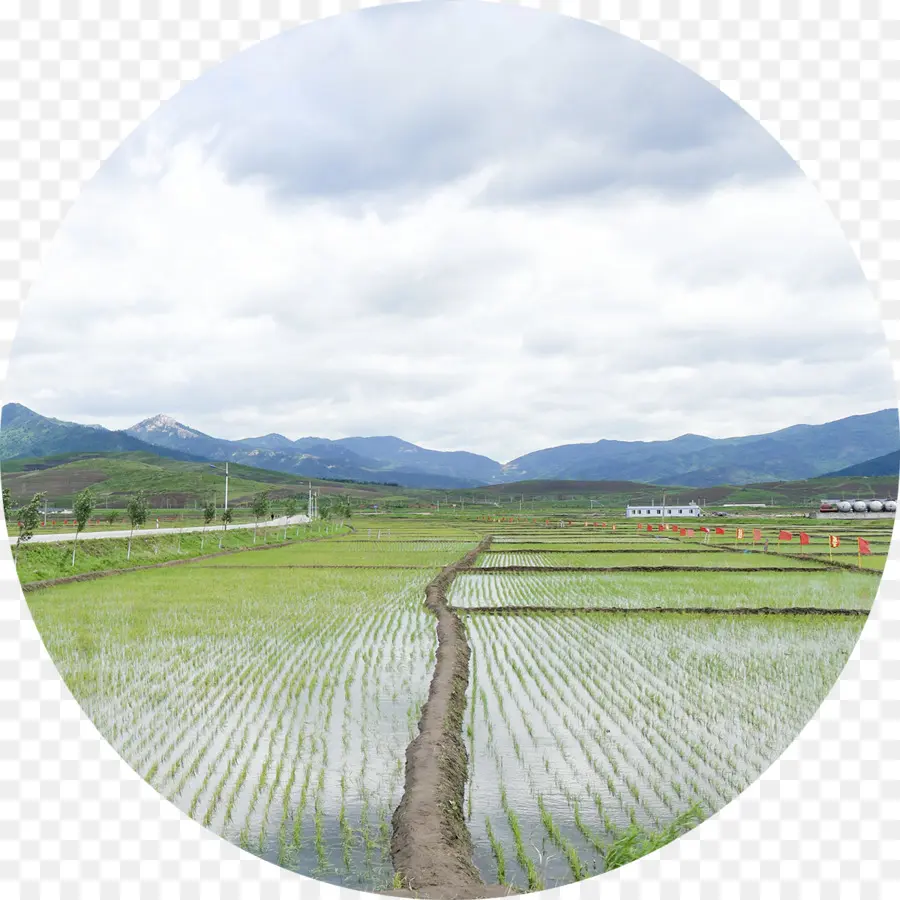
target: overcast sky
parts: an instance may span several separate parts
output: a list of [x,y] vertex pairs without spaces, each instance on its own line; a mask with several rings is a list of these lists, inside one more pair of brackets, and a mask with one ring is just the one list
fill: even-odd
[[88,187],[60,231],[26,306],[14,350],[6,398],[59,418],[123,428],[160,411],[216,436],[235,438],[277,431],[290,437],[394,434],[428,447],[479,451],[503,462],[541,447],[603,438],[668,439],[689,431],[717,437],[762,432],[801,422],[817,423],[895,405],[889,359],[876,305],[840,228],[794,163],[752,118],[689,70],[641,45],[591,24],[528,10],[468,2],[432,2],[374,9],[313,23],[256,46],[187,87],[130,137]]

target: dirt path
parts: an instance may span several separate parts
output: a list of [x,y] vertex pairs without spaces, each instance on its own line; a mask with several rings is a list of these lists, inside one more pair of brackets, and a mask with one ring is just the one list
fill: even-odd
[[437,617],[438,646],[436,663],[428,697],[419,724],[419,734],[407,747],[405,792],[393,816],[391,854],[394,867],[406,890],[386,892],[399,896],[419,896],[435,900],[456,900],[505,895],[512,892],[505,886],[484,884],[472,861],[471,837],[465,823],[463,806],[468,766],[468,757],[462,735],[469,671],[470,652],[463,625],[447,604],[446,591],[459,572],[472,566],[478,554],[489,547],[492,537],[488,536],[460,560],[444,568],[427,587],[425,604]]
[[746,607],[724,608],[700,607],[696,608],[656,607],[557,607],[528,605],[524,606],[473,607],[453,607],[454,611],[466,614],[480,614],[509,616],[521,613],[538,613],[579,615],[585,613],[607,613],[638,614],[659,613],[740,616],[766,615],[827,616],[868,616],[871,610],[853,609],[831,609],[812,607],[781,608],[777,607]]
[[475,567],[471,571],[478,574],[517,574],[540,573],[603,573],[608,574],[642,572],[647,573],[700,572],[753,573],[792,573],[796,572],[807,573],[817,573],[838,571],[833,567],[811,565],[804,567],[799,566],[783,567],[768,566],[748,567],[696,566],[691,565],[673,566],[668,565],[652,566],[579,567],[573,566],[527,566],[517,565],[495,567],[481,566]]

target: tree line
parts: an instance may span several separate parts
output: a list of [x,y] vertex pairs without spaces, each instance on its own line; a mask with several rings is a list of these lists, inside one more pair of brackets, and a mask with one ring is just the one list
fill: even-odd
[[[46,498],[46,492],[35,493],[31,500],[14,509],[9,487],[2,490],[4,516],[7,524],[15,517],[18,525],[18,537],[14,549],[14,561],[18,562],[19,552],[34,536],[41,524],[41,510]],[[86,528],[97,505],[97,497],[90,488],[86,488],[75,496],[73,507],[75,529],[71,565],[75,566],[79,535]],[[151,509],[148,497],[144,490],[139,490],[127,503],[125,513],[130,526],[126,559],[130,559],[134,530],[146,524]],[[349,519],[352,515],[352,503],[349,495],[326,495],[319,503],[319,517],[324,520],[334,518]],[[254,519],[254,543],[256,543],[259,523],[270,515],[274,519],[273,504],[268,490],[255,494],[249,507]],[[207,529],[217,517],[217,508],[212,497],[205,502],[202,512],[204,525],[201,541],[202,549]],[[284,502],[283,507],[285,540],[289,522],[298,512],[298,499],[291,495]],[[222,535],[219,540],[219,550],[225,532],[234,519],[233,507],[221,510]],[[110,524],[114,524],[116,513],[106,515]]]

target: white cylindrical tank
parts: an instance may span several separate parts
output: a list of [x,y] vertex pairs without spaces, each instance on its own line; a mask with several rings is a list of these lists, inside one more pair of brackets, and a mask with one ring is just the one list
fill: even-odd
[[896,512],[897,508],[896,501],[889,500],[884,503],[884,510],[888,512]]
[[884,509],[884,504],[878,500],[868,501],[868,507],[869,511],[874,512],[880,512]]
[[841,512],[850,512],[852,509],[852,504],[848,501],[840,501],[837,505],[837,509]]
[[862,513],[867,511],[867,505],[865,501],[853,501],[852,508],[854,512]]

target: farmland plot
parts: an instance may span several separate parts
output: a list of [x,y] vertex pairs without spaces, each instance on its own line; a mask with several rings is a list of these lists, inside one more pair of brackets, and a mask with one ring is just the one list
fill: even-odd
[[525,551],[538,553],[551,552],[653,552],[674,553],[697,552],[715,552],[715,548],[703,543],[695,543],[655,540],[592,541],[563,542],[559,541],[504,542],[495,540],[491,543],[495,552],[521,552]]
[[800,560],[792,557],[767,554],[720,551],[706,552],[633,552],[599,551],[593,550],[585,552],[507,552],[497,551],[480,554],[478,561],[478,567],[538,566],[543,567],[581,567],[588,568],[621,567],[695,566],[733,568],[804,568],[817,567],[816,559]]
[[427,695],[436,645],[434,619],[422,606],[423,589],[433,573],[246,570],[215,570],[185,567],[59,587],[30,595],[32,613],[63,679],[100,731],[137,772],[185,812],[224,837],[273,862],[338,883],[377,890],[391,884],[390,819],[402,793],[405,753]]
[[732,800],[780,754],[815,711],[837,677],[859,635],[862,620],[791,616],[733,620],[720,617],[596,613],[564,617],[543,613],[495,617],[470,613],[465,618],[474,657],[466,724],[471,763],[466,812],[475,847],[475,859],[486,881],[502,880],[522,888],[552,887],[603,871],[603,852],[631,823],[652,831],[663,828],[695,803],[705,817]]
[[838,570],[798,570],[794,572],[681,573],[677,572],[595,573],[526,573],[480,574],[473,572],[461,575],[454,582],[449,595],[451,605],[457,609],[509,607],[570,608],[716,608],[727,609],[768,607],[870,610],[878,587],[877,579],[869,575]]
[[318,565],[341,566],[422,566],[437,569],[459,558],[472,547],[472,543],[452,542],[448,541],[432,542],[390,541],[348,544],[342,539],[307,543],[266,550],[209,559],[197,564],[204,566],[311,566]]

